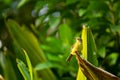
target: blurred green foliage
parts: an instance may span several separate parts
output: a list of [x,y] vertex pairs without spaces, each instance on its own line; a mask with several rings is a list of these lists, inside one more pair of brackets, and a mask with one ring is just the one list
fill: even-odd
[[[28,54],[30,58],[33,67],[37,72],[35,73],[39,79],[45,79],[45,76],[51,80],[55,79],[56,78],[62,80],[73,80],[75,79],[78,67],[77,62],[74,57],[74,59],[69,64],[65,62],[65,60],[70,51],[71,45],[72,45],[74,41],[74,37],[79,36],[81,35],[82,25],[85,24],[89,25],[89,26],[92,30],[96,44],[98,53],[97,56],[98,61],[99,65],[100,66],[106,70],[120,77],[120,9],[119,11],[120,5],[120,1],[118,0],[101,0],[97,1],[93,0],[0,0],[0,74],[7,80],[23,80],[23,78],[17,67],[16,58],[18,58],[24,61],[25,63],[25,58],[24,54],[21,50],[21,48],[24,48]],[[11,30],[10,28],[11,24],[12,25],[16,25]],[[14,35],[10,32],[13,30],[14,31]],[[9,22],[10,20],[11,18],[13,23]],[[44,72],[43,76],[41,73]],[[49,75],[49,74],[53,76],[46,76]],[[51,68],[51,70],[49,69],[47,68]]]

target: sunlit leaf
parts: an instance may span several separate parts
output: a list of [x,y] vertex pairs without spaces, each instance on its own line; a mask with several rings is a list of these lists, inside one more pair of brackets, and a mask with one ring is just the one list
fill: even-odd
[[[87,59],[87,48],[88,50],[87,45],[87,28],[85,27],[83,27],[82,34],[82,43],[83,45],[82,54],[85,59]],[[80,68],[79,67],[77,76],[76,80],[81,80],[79,79],[86,80],[86,78],[82,72]]]
[[29,58],[25,50],[23,50],[25,54],[26,59],[28,68],[30,73],[30,76],[31,80],[33,80],[33,75],[32,66]]
[[25,80],[31,80],[30,77],[30,75],[28,70],[26,66],[21,60],[17,59],[16,62],[17,60],[17,65],[19,69]]
[[[97,65],[98,65],[98,63],[96,54],[97,50],[96,52],[96,47],[94,39],[91,31],[90,28],[83,26],[82,35],[82,41],[83,45],[82,54],[84,58],[92,63],[92,64]],[[80,80],[82,77],[82,80],[86,80],[85,76],[83,75],[79,67],[77,78],[77,80]]]

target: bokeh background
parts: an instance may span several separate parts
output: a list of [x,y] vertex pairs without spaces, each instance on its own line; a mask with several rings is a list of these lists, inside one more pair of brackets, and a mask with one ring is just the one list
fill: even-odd
[[[91,29],[96,43],[97,49],[97,58],[99,63],[99,67],[100,67],[110,72],[115,75],[120,77],[120,1],[118,0],[83,0],[0,0],[0,75],[1,75],[7,80],[23,80],[23,78],[17,67],[16,58],[18,58],[25,62],[24,56],[22,50],[21,52],[21,48],[25,49],[29,55],[33,68],[37,70],[37,76],[42,80],[46,76],[49,78],[46,80],[51,80],[53,79],[48,77],[49,74],[56,77],[57,79],[62,80],[73,80],[77,77],[76,76],[78,69],[78,67],[77,62],[75,58],[69,63],[65,61],[70,51],[71,47],[74,42],[76,36],[80,36],[81,35],[82,25],[88,25]],[[15,21],[16,22],[10,23],[6,23],[11,19]],[[10,28],[10,25],[14,25],[14,27]],[[40,74],[42,70],[44,74]]]

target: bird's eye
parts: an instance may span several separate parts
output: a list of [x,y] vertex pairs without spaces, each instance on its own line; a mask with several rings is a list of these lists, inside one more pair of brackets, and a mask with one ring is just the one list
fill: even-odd
[[82,39],[80,37],[79,41],[82,43]]
[[82,42],[82,39],[79,37],[77,37],[77,40],[81,42]]

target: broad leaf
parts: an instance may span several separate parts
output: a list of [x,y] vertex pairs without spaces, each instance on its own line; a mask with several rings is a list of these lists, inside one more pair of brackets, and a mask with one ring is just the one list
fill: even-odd
[[116,76],[102,69],[96,67],[84,59],[82,59],[79,55],[79,53],[76,53],[76,57],[78,61],[78,63],[80,67],[80,68],[83,73],[87,78],[89,80],[120,80],[120,78],[119,78]]
[[[83,26],[82,35],[82,41],[83,45],[82,54],[84,58],[85,59],[91,62],[92,64],[97,65],[98,65],[98,63],[96,53],[96,47],[94,39],[91,31],[90,28]],[[77,80],[83,79],[81,80],[86,80],[85,76],[83,75],[80,69],[80,67],[78,71]]]
[[[7,27],[13,39],[16,44],[17,47],[22,48],[27,52],[33,66],[33,67],[37,65],[38,63],[47,61],[44,55],[44,54],[39,46],[39,44],[35,36],[28,30],[24,27],[22,29],[18,24],[17,22],[16,24],[16,22],[12,20],[8,20],[6,24],[7,24]],[[42,73],[38,73],[43,77],[41,78],[48,80],[52,80],[50,79],[54,80],[56,79],[54,75],[53,74],[50,69],[46,69],[46,70],[40,72]],[[21,54],[23,54],[22,52]]]

